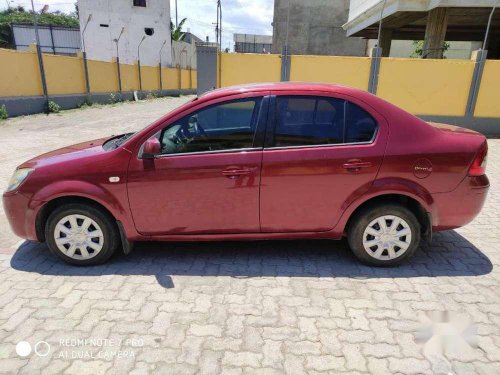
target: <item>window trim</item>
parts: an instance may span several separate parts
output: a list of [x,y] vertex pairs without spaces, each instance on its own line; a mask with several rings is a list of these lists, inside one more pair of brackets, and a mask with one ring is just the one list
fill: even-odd
[[194,110],[180,117],[176,120],[166,125],[157,132],[145,140],[140,147],[137,155],[138,159],[143,159],[143,151],[144,143],[150,138],[158,135],[160,139],[165,130],[174,124],[174,122],[198,112],[218,105],[222,105],[235,102],[246,101],[252,101],[257,102],[257,107],[254,107],[254,112],[252,115],[252,122],[255,116],[255,128],[252,140],[252,147],[227,149],[228,150],[213,150],[164,154],[155,155],[153,159],[161,159],[167,157],[190,155],[211,154],[245,152],[262,151],[264,147],[264,139],[268,116],[270,108],[269,101],[269,95],[258,95],[239,98],[232,98],[228,100],[210,104]]
[[[272,108],[272,113],[269,115],[268,128],[266,132],[266,138],[264,146],[264,150],[298,149],[309,148],[340,147],[341,146],[369,145],[374,144],[380,129],[380,124],[370,111],[346,98],[333,96],[313,94],[312,95],[302,94],[285,94],[283,95],[272,95],[269,107]],[[317,102],[318,98],[344,100],[343,140],[345,138],[347,131],[347,112],[349,104],[353,104],[364,110],[365,112],[369,114],[376,124],[376,128],[370,141],[358,142],[322,144],[309,145],[291,146],[274,146],[276,131],[278,123],[278,97],[314,98]]]
[[[198,155],[207,154],[214,154],[233,153],[237,153],[241,152],[242,153],[260,151],[264,150],[260,147],[250,147],[248,148],[240,148],[236,149],[218,150],[201,151],[191,152],[179,153],[163,154],[155,155],[153,159],[159,159],[171,157],[184,156]],[[142,154],[141,157],[142,159]]]

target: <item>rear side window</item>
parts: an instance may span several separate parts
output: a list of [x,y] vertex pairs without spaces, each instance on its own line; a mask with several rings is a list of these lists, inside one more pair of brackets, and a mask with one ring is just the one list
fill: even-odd
[[275,146],[281,147],[286,146],[318,145],[323,144],[333,144],[342,143],[343,138],[344,118],[344,102],[341,100],[326,98],[304,97],[277,97],[277,124],[275,134]]
[[326,97],[300,96],[277,96],[277,114],[274,138],[274,147],[281,147],[336,144],[368,142],[372,140],[377,128],[377,123],[371,115],[356,104],[340,99]]
[[360,107],[348,101],[347,105],[346,128],[346,137],[345,142],[348,143],[368,142],[372,140],[377,126],[376,122],[370,114]]

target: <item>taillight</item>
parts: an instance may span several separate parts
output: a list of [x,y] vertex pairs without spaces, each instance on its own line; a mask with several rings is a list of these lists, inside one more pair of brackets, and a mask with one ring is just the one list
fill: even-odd
[[470,167],[468,174],[470,176],[481,176],[485,174],[486,172],[487,159],[487,155],[488,147],[486,142],[485,142],[478,153],[477,154],[471,166]]

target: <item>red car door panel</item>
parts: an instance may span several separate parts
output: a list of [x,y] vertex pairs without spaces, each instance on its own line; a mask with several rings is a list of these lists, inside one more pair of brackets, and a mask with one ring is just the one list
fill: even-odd
[[130,167],[128,183],[129,198],[136,227],[139,232],[145,234],[234,233],[259,231],[259,190],[262,150],[234,152],[225,153],[171,156],[154,160],[135,160]]
[[[348,144],[340,144],[290,147],[268,147],[264,149],[262,166],[261,187],[261,231],[266,232],[327,231],[334,227],[348,203],[368,190],[376,176],[383,159],[387,140],[387,128],[385,119],[372,110],[368,113],[376,120],[378,127],[373,141]],[[367,110],[366,106],[350,98],[339,97],[343,100],[347,99]],[[287,93],[284,95],[292,95],[295,93]],[[316,96],[324,96],[320,92]]]
[[261,96],[233,96],[230,100],[211,103],[176,119],[154,135],[161,143],[161,154],[152,159],[132,158],[128,175],[128,195],[134,223],[138,232],[147,235],[233,233],[255,233],[260,231],[259,214],[259,197],[263,136],[267,114],[267,99]]

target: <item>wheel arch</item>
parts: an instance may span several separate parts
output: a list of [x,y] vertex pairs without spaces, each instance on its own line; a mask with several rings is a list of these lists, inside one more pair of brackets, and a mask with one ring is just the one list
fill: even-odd
[[424,238],[430,238],[432,231],[432,218],[429,212],[429,206],[419,198],[403,192],[389,192],[372,196],[362,201],[357,203],[354,207],[350,207],[349,212],[346,218],[342,231],[344,234],[348,231],[350,226],[358,213],[368,207],[375,207],[382,204],[395,203],[403,206],[407,208],[415,215],[421,226],[421,231]]
[[36,233],[37,239],[41,242],[45,242],[45,226],[50,215],[56,208],[66,204],[70,204],[79,203],[91,206],[100,210],[111,218],[115,223],[117,220],[113,214],[106,206],[94,199],[88,197],[77,195],[66,195],[57,197],[45,203],[38,212],[36,217],[35,224]]

